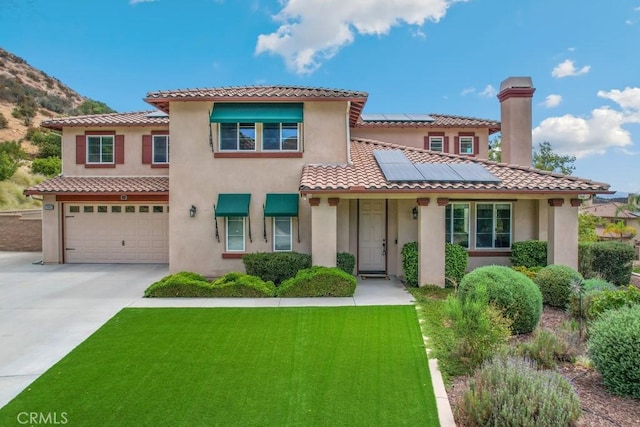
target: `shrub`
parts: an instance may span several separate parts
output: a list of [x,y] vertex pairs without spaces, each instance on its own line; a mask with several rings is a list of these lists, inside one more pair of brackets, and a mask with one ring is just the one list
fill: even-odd
[[551,306],[564,308],[567,304],[571,293],[572,287],[575,283],[579,283],[583,278],[578,272],[567,266],[561,265],[550,265],[541,269],[538,273],[534,281],[539,287],[543,297],[543,303]]
[[477,300],[467,299],[463,301],[454,296],[449,296],[446,300],[444,306],[444,316],[449,336],[441,342],[443,347],[437,351],[437,356],[449,374],[457,376],[470,373],[487,359],[493,356],[497,349],[506,342],[510,335],[511,321],[503,317],[500,311],[493,306],[487,304],[486,297],[479,296]]
[[188,272],[181,272],[166,276],[159,281],[154,283],[147,288],[144,293],[144,297],[195,297],[206,296],[209,288],[209,283],[206,278],[196,273]]
[[635,255],[633,247],[627,244],[620,242],[597,242],[592,244],[591,249],[593,270],[604,279],[619,286],[625,286],[629,284],[631,276],[633,259]]
[[586,279],[593,278],[597,275],[593,270],[593,255],[591,250],[593,243],[588,243],[578,242],[578,272]]
[[266,282],[270,281],[277,285],[287,279],[294,277],[299,270],[305,269],[311,267],[311,256],[307,254],[292,252],[258,252],[244,255],[242,259],[247,274],[259,277]]
[[519,346],[519,350],[522,355],[536,362],[537,366],[547,369],[555,368],[558,362],[572,362],[577,355],[576,346],[572,344],[578,341],[575,337],[570,337],[570,333],[566,330],[551,332],[544,330],[538,330],[529,342],[524,343]]
[[610,310],[617,309],[627,306],[631,306],[640,305],[640,289],[639,289],[629,284],[629,288],[610,291],[606,291],[606,290],[596,294],[592,297],[587,311],[589,319],[597,319],[605,312]]
[[460,424],[467,426],[563,426],[573,425],[581,415],[579,398],[570,383],[558,373],[547,371],[539,371],[529,361],[506,357],[499,357],[487,363],[473,375],[470,381],[469,390],[464,393],[456,409]]
[[523,266],[528,268],[535,267],[545,267],[547,264],[547,242],[538,240],[530,240],[526,241],[514,242],[512,246],[511,264],[515,266]]
[[404,245],[401,251],[403,270],[404,270],[405,280],[408,285],[418,287],[418,270],[419,266],[418,247],[418,242],[409,242]]
[[468,251],[463,247],[456,244],[447,243],[445,245],[445,287],[457,287],[460,283],[465,275],[468,262]]
[[524,266],[512,266],[514,267],[510,267],[515,271],[517,271],[525,275],[529,278],[533,280],[537,275],[537,274],[541,269],[541,267],[533,267],[529,268]]
[[590,336],[588,344],[589,356],[602,376],[603,382],[608,390],[614,393],[639,399],[640,393],[640,304],[632,307],[625,307],[615,310],[611,310],[605,313],[590,326]]
[[593,278],[582,281],[581,288],[576,291],[571,292],[567,308],[571,316],[577,319],[587,319],[589,315],[587,315],[592,298],[596,295],[605,290],[617,290],[616,286],[604,280]]
[[258,277],[236,272],[231,272],[215,280],[211,284],[211,291],[209,296],[214,297],[248,297],[252,298],[273,297],[275,293],[275,286],[272,281],[266,282]]
[[337,267],[349,274],[353,275],[354,270],[355,266],[355,256],[347,252],[341,252],[337,254],[337,258],[336,263]]
[[500,266],[484,266],[476,269],[466,275],[461,282],[459,289],[459,296],[463,301],[467,298],[478,299],[478,290],[483,286],[486,290],[486,294],[489,303],[494,305],[501,310],[504,316],[513,322],[511,329],[514,334],[528,333],[534,330],[538,323],[542,312],[542,296],[539,289],[533,281],[524,275],[517,272],[508,267]]
[[276,295],[280,297],[342,297],[353,296],[356,286],[356,278],[349,274],[338,268],[314,266],[308,269],[301,270],[292,278],[286,280],[280,284],[276,291]]
[[33,160],[31,165],[31,169],[32,173],[36,174],[40,174],[49,177],[55,176],[61,173],[61,159],[58,157],[49,157],[47,158],[38,158]]
[[271,297],[274,295],[275,287],[272,282],[265,282],[257,277],[235,272],[230,273],[210,283],[206,278],[196,273],[188,272],[181,272],[175,274],[166,276],[159,281],[153,284],[145,290],[145,297],[251,297],[255,298],[262,297]]

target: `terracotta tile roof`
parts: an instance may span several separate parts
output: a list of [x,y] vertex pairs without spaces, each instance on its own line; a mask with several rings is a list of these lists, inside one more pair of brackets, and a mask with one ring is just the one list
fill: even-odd
[[[444,192],[535,193],[608,193],[609,185],[575,177],[541,171],[533,168],[476,159],[458,155],[435,152],[365,139],[354,138],[351,142],[351,165],[341,164],[309,164],[304,166],[300,183],[300,192],[328,191],[364,191],[381,192],[396,191],[419,192]],[[373,150],[401,150],[412,163],[479,163],[501,180],[499,183],[459,182],[390,182],[386,180],[373,155]]]
[[102,127],[125,126],[160,126],[164,127],[169,125],[169,116],[153,116],[158,111],[141,111],[139,112],[116,113],[89,115],[63,117],[42,121],[41,126],[49,129],[62,130],[63,127]]
[[135,193],[139,194],[160,193],[169,193],[169,176],[141,177],[70,177],[58,176],[31,187],[24,191],[24,195],[47,194],[82,194]]
[[502,125],[499,121],[477,118],[452,115],[447,115],[432,113],[427,114],[435,120],[433,121],[364,121],[360,118],[355,125],[355,127],[365,128],[374,127],[408,127],[431,128],[489,128],[489,133],[494,133],[500,131]]
[[600,217],[605,218],[609,218],[632,219],[640,217],[640,213],[635,213],[628,210],[622,210],[617,212],[618,208],[622,207],[624,205],[622,203],[614,202],[610,202],[606,203],[595,203],[591,205],[582,207],[580,209],[581,213],[588,213]]
[[159,109],[168,113],[170,101],[186,101],[190,100],[201,101],[254,101],[258,100],[275,101],[328,100],[340,100],[351,101],[350,117],[352,125],[358,120],[368,96],[367,92],[336,89],[295,86],[279,85],[275,86],[242,86],[172,90],[148,92],[145,101]]

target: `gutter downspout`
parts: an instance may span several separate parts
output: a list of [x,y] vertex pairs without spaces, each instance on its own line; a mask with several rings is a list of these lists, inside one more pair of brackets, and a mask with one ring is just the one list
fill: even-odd
[[350,154],[350,130],[349,113],[351,105],[351,101],[347,101],[346,121],[346,125],[347,145],[346,143],[347,149],[347,163],[351,166],[352,162]]

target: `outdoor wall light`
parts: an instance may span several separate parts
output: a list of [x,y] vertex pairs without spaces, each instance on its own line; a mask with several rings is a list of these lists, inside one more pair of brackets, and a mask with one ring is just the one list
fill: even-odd
[[192,205],[190,209],[189,210],[189,215],[191,218],[195,217],[197,211],[197,207],[196,209],[195,205]]
[[417,207],[413,207],[412,212],[412,219],[417,220],[418,218],[418,209]]

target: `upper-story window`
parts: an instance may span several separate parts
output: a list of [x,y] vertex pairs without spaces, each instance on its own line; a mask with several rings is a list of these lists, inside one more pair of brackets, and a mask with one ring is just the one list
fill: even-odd
[[460,154],[471,155],[475,154],[474,151],[474,137],[472,136],[460,136],[459,139],[459,152]]
[[428,149],[432,151],[436,151],[440,152],[444,151],[444,137],[440,136],[430,136],[429,139],[429,145]]
[[220,150],[226,150],[237,151],[248,150],[253,151],[256,147],[256,130],[255,123],[220,123]]
[[86,163],[91,164],[114,164],[114,135],[92,135],[86,137],[86,150],[87,156]]
[[169,135],[153,135],[153,139],[152,148],[153,152],[152,157],[154,164],[169,164]]
[[298,151],[298,123],[263,123],[262,142],[262,149],[266,151],[267,150]]

